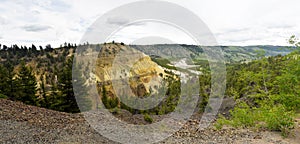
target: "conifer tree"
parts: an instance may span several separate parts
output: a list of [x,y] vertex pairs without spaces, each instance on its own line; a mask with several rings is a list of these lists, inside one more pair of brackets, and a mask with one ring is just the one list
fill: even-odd
[[17,98],[17,100],[19,100],[25,103],[25,104],[36,105],[37,105],[37,98],[35,94],[36,94],[37,88],[37,84],[35,76],[32,73],[31,69],[26,66],[24,62],[22,62],[21,65],[21,67],[17,77],[17,84],[16,82],[17,91],[18,91],[20,95]]
[[0,77],[1,81],[0,86],[0,94],[4,94],[5,95],[7,94],[8,80],[8,74],[7,70],[4,66],[0,65]]
[[10,63],[12,62],[8,62],[5,66],[6,68],[6,72],[8,73],[4,73],[4,77],[6,74],[6,78],[4,80],[6,86],[7,87],[3,89],[3,94],[6,94],[4,95],[8,96],[8,98],[12,100],[16,100],[19,94],[18,93],[16,85],[17,82],[16,81],[14,78],[15,75],[14,70],[14,66]]
[[46,95],[45,82],[46,82],[44,76],[44,75],[43,73],[40,77],[40,83],[41,81],[40,85],[40,89],[39,87],[40,94],[42,98],[40,102],[41,106],[46,108],[50,108],[50,102],[48,96]]
[[62,109],[63,100],[61,96],[58,91],[57,85],[53,83],[51,85],[51,90],[49,95],[45,97],[45,105],[43,105],[44,107],[54,110],[60,111],[64,111],[63,107]]
[[[75,75],[79,76],[78,78],[74,79],[74,81],[72,81],[72,75],[73,57],[70,58],[66,60],[68,61],[64,64],[64,69],[60,72],[58,80],[59,81],[58,88],[58,89],[61,93],[62,103],[61,103],[63,110],[63,111],[68,112],[74,113],[81,112],[77,104],[78,101],[78,103],[82,109],[81,110],[84,111],[90,110],[91,106],[91,102],[87,97],[87,93],[86,88],[84,85],[84,81],[83,77],[79,77],[81,72],[77,67],[75,64],[75,67],[73,71]],[[75,84],[76,92],[76,98],[75,96],[73,88],[73,84]],[[76,100],[77,97],[77,101]]]
[[63,102],[62,100],[61,106],[62,110],[66,112],[76,113],[80,111],[77,105],[73,90],[72,81],[72,58],[71,58],[67,60],[67,61],[64,65],[64,67],[60,73],[58,79],[59,84],[58,85],[58,91],[59,89]]

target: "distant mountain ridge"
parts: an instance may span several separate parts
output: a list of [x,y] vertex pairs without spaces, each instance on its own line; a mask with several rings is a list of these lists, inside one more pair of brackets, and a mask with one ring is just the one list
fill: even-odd
[[[253,60],[257,58],[257,50],[264,50],[265,52],[265,56],[285,55],[291,52],[291,51],[290,47],[286,46],[276,46],[268,45],[246,46],[199,46],[195,45],[177,44],[157,44],[153,45],[130,45],[130,46],[143,52],[148,55],[161,55],[164,57],[168,58],[170,54],[177,55],[183,55],[182,52],[183,52],[182,48],[186,50],[187,50],[185,56],[190,56],[193,58],[195,57],[199,59],[205,59],[205,52],[203,51],[203,47],[210,48],[218,48],[222,50],[224,56],[226,61],[229,62],[234,62],[243,61],[241,60],[249,61]],[[169,50],[172,49],[174,50]]]

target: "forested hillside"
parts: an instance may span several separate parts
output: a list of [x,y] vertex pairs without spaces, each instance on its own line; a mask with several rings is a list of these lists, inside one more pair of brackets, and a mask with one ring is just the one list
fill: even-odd
[[231,65],[227,67],[227,81],[226,96],[231,97],[235,99],[236,105],[234,109],[230,111],[230,117],[227,119],[222,116],[215,125],[220,128],[224,125],[231,125],[235,127],[253,127],[278,131],[281,131],[284,136],[288,135],[291,129],[297,127],[294,123],[295,117],[299,117],[300,107],[300,60],[299,45],[294,46],[295,51],[285,56],[263,57],[260,59],[247,63]]
[[72,73],[73,55],[76,45],[66,43],[62,47],[53,49],[49,44],[44,48],[40,46],[38,50],[34,44],[30,48],[14,45],[10,47],[3,45],[0,51],[0,57],[1,61],[0,68],[0,75],[1,79],[0,88],[1,97],[2,97],[17,101],[21,101],[27,104],[39,106],[60,111],[71,112],[79,112],[73,92],[72,81]]
[[[292,38],[291,41],[296,46],[281,50],[281,47],[266,46],[260,49],[256,47],[242,49],[239,47],[221,47],[225,52],[227,71],[225,98],[233,99],[235,108],[231,107],[229,114],[224,110],[220,113],[226,113],[217,120],[216,127],[220,128],[224,125],[231,125],[237,127],[255,127],[272,130],[280,131],[286,136],[294,126],[294,120],[297,116],[300,110],[300,60],[299,45]],[[10,47],[2,46],[0,52],[0,77],[1,81],[0,86],[0,97],[16,101],[20,101],[26,104],[38,106],[59,111],[75,113],[80,112],[76,102],[73,90],[73,86],[74,82],[80,85],[85,85],[89,84],[89,77],[91,74],[84,71],[73,71],[84,76],[72,82],[72,68],[78,65],[73,65],[73,56],[78,46],[66,43],[59,48],[53,48],[49,45],[38,49],[33,44],[30,48],[14,45]],[[99,95],[105,107],[118,114],[120,108],[127,110],[133,114],[143,114],[146,121],[153,122],[151,115],[162,115],[167,114],[173,111],[177,105],[180,94],[180,79],[175,72],[180,70],[173,65],[173,63],[161,57],[156,57],[150,53],[144,58],[134,65],[135,69],[130,71],[131,81],[131,88],[137,97],[148,97],[155,89],[160,90],[159,88],[149,87],[148,83],[151,79],[156,78],[162,79],[166,87],[165,91],[167,98],[155,108],[147,110],[137,110],[129,107],[120,101],[119,97],[115,95],[112,89],[112,80],[106,72],[111,69],[112,63],[116,55],[121,51],[130,48],[122,43],[108,43],[100,45],[80,45],[85,48],[91,47],[97,50],[102,49],[98,57],[96,70],[94,74],[96,78],[97,86]],[[208,102],[210,91],[211,79],[209,71],[209,66],[202,51],[194,46],[182,45],[182,47],[190,51],[190,55],[194,64],[203,69],[198,69],[201,74],[199,75],[200,89],[200,99],[195,112],[201,114],[205,109],[207,105],[210,106]],[[93,107],[99,108],[97,104],[89,98],[87,90],[83,88],[79,91],[83,97],[79,97],[84,106],[83,110],[89,110]],[[129,46],[133,48],[140,49],[155,47],[156,46]],[[155,45],[163,49],[167,49],[173,45]],[[89,54],[84,51],[77,51],[78,54]],[[120,74],[126,75],[122,69],[120,69]],[[130,96],[126,98],[130,101]],[[287,54],[291,51],[295,51],[289,54]]]

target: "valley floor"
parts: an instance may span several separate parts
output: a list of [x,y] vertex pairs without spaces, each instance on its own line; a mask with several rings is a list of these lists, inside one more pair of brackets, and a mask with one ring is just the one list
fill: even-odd
[[[102,136],[89,126],[81,114],[69,114],[26,105],[19,102],[13,102],[8,100],[0,99],[0,131],[1,135],[0,139],[0,143],[115,143]],[[167,139],[159,143],[189,143],[187,144],[196,143],[194,144],[203,143],[256,143],[264,144],[273,143],[283,143],[281,144],[298,143],[300,140],[300,129],[298,124],[297,127],[293,132],[294,134],[285,139],[281,137],[280,133],[265,131],[254,131],[247,129],[240,129],[226,128],[217,131],[212,128],[209,128],[202,131],[197,131],[198,120],[189,120],[189,122],[179,131]],[[126,119],[123,114],[122,119]]]

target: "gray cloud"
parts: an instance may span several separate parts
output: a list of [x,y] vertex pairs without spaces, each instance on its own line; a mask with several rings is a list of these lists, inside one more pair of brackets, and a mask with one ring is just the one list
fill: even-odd
[[129,26],[143,26],[148,24],[145,22],[136,22],[138,23],[133,23],[127,25]]
[[268,29],[290,29],[295,27],[295,26],[287,24],[273,24],[272,26],[268,26]]
[[250,30],[250,28],[237,28],[233,29],[229,29],[222,31],[224,32],[215,33],[215,35],[219,36],[226,35],[234,33],[242,33]]
[[262,40],[259,38],[245,37],[243,38],[229,39],[227,41],[232,43],[245,42],[253,40]]
[[52,28],[52,27],[45,25],[27,25],[22,27],[25,31],[32,32],[36,32],[45,31]]
[[[127,26],[137,26],[146,25],[146,22],[142,22],[130,23],[130,21],[128,19],[120,17],[112,17],[107,19],[107,24],[122,26],[127,24]],[[129,23],[131,24],[128,24]]]
[[250,28],[238,28],[234,29],[230,29],[225,32],[227,33],[235,33],[242,32],[250,30]]
[[130,22],[129,21],[129,20],[124,18],[118,17],[111,17],[113,18],[108,18],[107,21],[108,24],[117,25],[121,25],[119,26],[124,25]]

